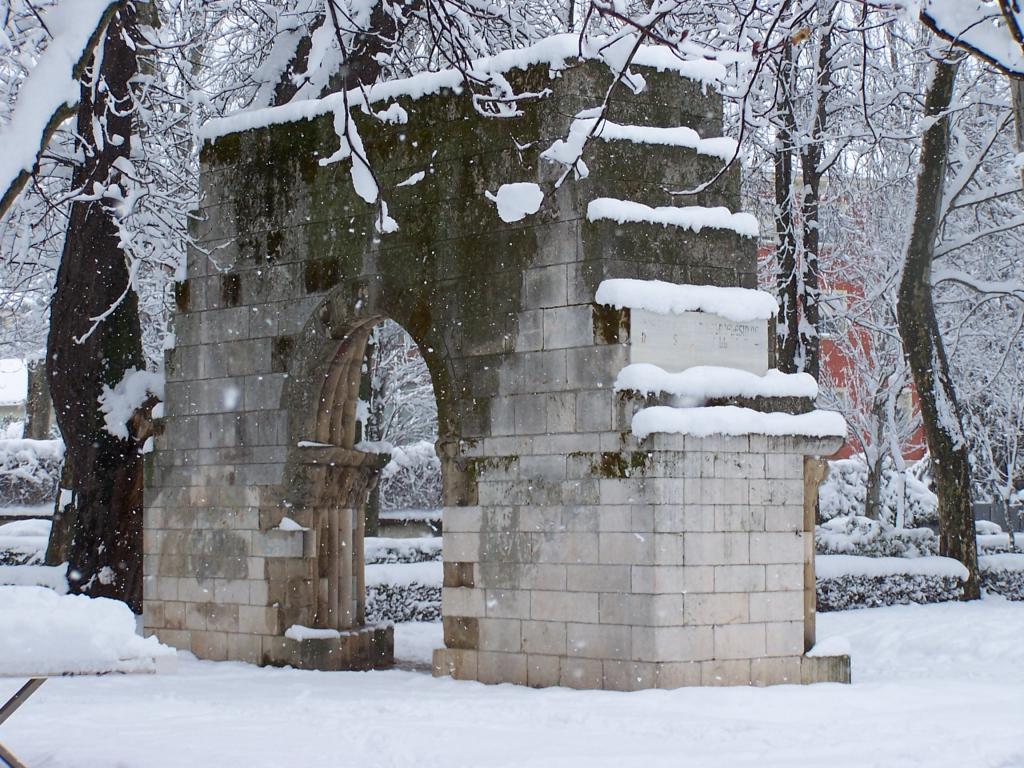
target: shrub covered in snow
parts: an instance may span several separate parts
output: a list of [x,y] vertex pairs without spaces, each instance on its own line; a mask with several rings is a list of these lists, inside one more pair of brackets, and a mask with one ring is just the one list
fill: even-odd
[[841,516],[835,517],[816,527],[815,534],[816,552],[825,555],[861,555],[873,557],[917,557],[938,554],[938,538],[930,528],[894,528],[862,516]]
[[406,584],[398,585],[380,584],[373,586],[368,586],[366,598],[366,618],[369,623],[418,621],[422,622],[441,620],[441,589],[440,585]]
[[986,591],[999,594],[1011,600],[1024,601],[1024,554],[1016,553],[1005,554],[987,555],[979,557],[979,566],[981,573],[981,584]]
[[64,451],[63,443],[59,440],[0,439],[0,507],[31,506],[46,504],[54,500],[59,480]]
[[[881,504],[885,519],[892,524],[896,523],[901,500],[904,511],[904,526],[916,526],[937,521],[937,498],[925,481],[926,467],[924,462],[919,462],[906,470],[902,489],[896,469],[889,462],[882,472]],[[868,467],[861,453],[846,459],[829,461],[829,475],[821,486],[819,494],[819,508],[822,519],[829,520],[838,516],[864,516],[867,491]]]
[[380,510],[437,508],[441,505],[441,465],[432,442],[425,440],[405,446],[391,448],[391,460],[382,470],[380,482]]
[[862,576],[849,574],[832,578],[818,579],[816,583],[817,599],[817,611],[822,612],[913,603],[928,603],[958,600],[962,590],[961,581],[956,577],[915,574],[893,574],[885,576]]

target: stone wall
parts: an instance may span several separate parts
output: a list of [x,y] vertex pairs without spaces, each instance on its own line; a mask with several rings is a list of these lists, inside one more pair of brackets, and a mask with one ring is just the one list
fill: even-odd
[[[409,122],[395,125],[356,111],[355,119],[399,232],[381,236],[373,228],[376,211],[353,193],[347,162],[319,165],[338,148],[332,115],[226,136],[203,148],[203,206],[185,281],[177,285],[176,348],[168,353],[166,414],[147,473],[145,529],[146,627],[164,641],[203,657],[343,669],[387,663],[389,630],[366,628],[323,643],[284,639],[285,628],[322,622],[325,563],[322,518],[328,506],[355,509],[372,467],[352,441],[355,402],[351,374],[367,329],[386,316],[400,323],[420,345],[437,394],[445,506],[445,633],[447,648],[436,655],[437,671],[480,680],[620,688],[707,683],[817,679],[819,662],[803,659],[805,559],[811,545],[802,520],[802,456],[830,452],[832,447],[784,438],[705,439],[658,436],[639,446],[628,433],[636,401],[611,389],[628,356],[630,314],[593,304],[601,280],[620,277],[755,287],[754,242],[729,231],[586,220],[587,201],[609,196],[656,205],[673,204],[666,191],[709,179],[721,162],[680,147],[597,141],[587,156],[590,178],[553,187],[563,168],[541,161],[538,153],[567,132],[573,114],[600,101],[611,76],[602,64],[569,67],[553,80],[546,66],[508,74],[519,90],[553,95],[521,104],[520,118],[487,121],[451,92],[401,102]],[[609,117],[622,125],[691,126],[707,138],[721,132],[721,98],[676,74],[644,71],[647,87],[639,96],[619,87]],[[536,181],[546,192],[539,213],[513,225],[502,222],[484,192],[515,181]],[[739,175],[735,167],[687,204],[739,208]],[[312,440],[338,447],[320,463],[299,443]],[[309,530],[277,529],[286,514]],[[426,177],[416,185],[395,186],[419,171]]]

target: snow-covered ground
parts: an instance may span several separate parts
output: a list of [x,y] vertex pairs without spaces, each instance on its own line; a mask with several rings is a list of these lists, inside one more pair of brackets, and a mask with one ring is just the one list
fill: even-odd
[[[984,768],[1024,767],[1024,605],[992,597],[981,603],[891,607],[819,616],[819,638],[846,637],[852,649],[855,684],[610,693],[484,685],[433,678],[423,672],[319,673],[182,659],[175,674],[51,679],[24,708],[0,728],[0,740],[32,766],[394,766],[674,766],[861,768],[909,766]],[[440,626],[398,626],[397,652],[406,662],[426,661],[429,649],[440,640]],[[20,681],[2,680],[0,695],[11,692]]]

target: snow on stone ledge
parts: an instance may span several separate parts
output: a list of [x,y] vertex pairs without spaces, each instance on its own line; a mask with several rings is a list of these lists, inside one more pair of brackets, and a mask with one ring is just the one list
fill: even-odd
[[724,207],[687,206],[683,207],[651,207],[641,203],[613,198],[597,198],[588,204],[587,217],[589,221],[610,220],[620,223],[652,223],[689,229],[697,233],[706,228],[731,230],[742,236],[755,237],[759,236],[759,225],[755,216],[748,213],[734,213]]
[[42,587],[18,587],[0,586],[0,614],[4,628],[0,633],[0,675],[27,676],[121,672],[154,672],[162,661],[174,663],[175,650],[163,645],[154,637],[144,638],[136,634],[136,618],[123,602],[105,598],[91,598],[80,595],[61,595]]
[[614,385],[616,391],[626,390],[639,392],[646,395],[663,393],[702,401],[714,398],[741,397],[749,398],[762,397],[788,397],[817,398],[818,389],[815,379],[807,373],[786,374],[772,368],[763,376],[737,369],[718,366],[695,366],[680,372],[668,372],[658,366],[647,363],[632,363],[619,372]]
[[311,628],[303,625],[295,624],[287,629],[284,634],[286,638],[298,641],[311,640],[335,639],[340,638],[340,632],[334,629],[318,628]]
[[695,311],[712,313],[735,322],[745,322],[770,319],[778,313],[778,304],[773,296],[765,292],[742,288],[679,284],[656,280],[645,280],[620,278],[605,280],[599,286],[594,298],[597,303],[618,308],[642,309],[658,314],[678,314]]
[[[318,99],[247,111],[206,122],[198,132],[200,141],[211,140],[232,133],[302,120],[308,120],[344,109],[346,102],[353,108],[403,97],[418,99],[445,90],[460,93],[465,85],[462,71],[452,69],[435,72],[423,72],[404,79],[377,83],[366,89],[356,88],[345,94],[340,92]],[[580,55],[579,34],[567,33],[547,38],[529,47],[505,51],[473,61],[468,68],[472,74],[482,79],[491,74],[499,74],[544,63],[554,72],[564,69]],[[653,46],[641,46],[633,60],[633,65],[671,72],[706,85],[718,86],[726,75],[726,67],[721,63],[703,58],[713,52],[694,50],[694,60],[682,60],[670,51]],[[607,49],[596,40],[592,51],[584,51],[584,58],[606,58]]]
[[439,560],[410,563],[388,563],[370,564],[365,566],[365,578],[367,587],[387,585],[396,586],[403,586],[420,585],[441,587],[443,580],[443,563]]
[[713,435],[733,436],[756,435],[820,437],[846,437],[846,424],[842,416],[836,412],[817,410],[801,414],[774,412],[767,413],[734,406],[721,406],[682,408],[656,406],[638,411],[632,418],[632,433],[639,439],[643,439],[654,433],[671,433],[705,437]]
[[815,575],[819,579],[841,578],[847,576],[872,577],[883,577],[897,575],[912,575],[956,578],[963,581],[967,579],[968,572],[965,566],[957,560],[948,557],[930,556],[914,558],[904,557],[872,557],[853,555],[816,555],[815,560]]

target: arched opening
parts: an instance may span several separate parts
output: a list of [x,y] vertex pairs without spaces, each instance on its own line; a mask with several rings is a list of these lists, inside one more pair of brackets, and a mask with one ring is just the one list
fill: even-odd
[[441,465],[434,448],[437,437],[437,406],[432,378],[417,344],[397,323],[382,317],[364,319],[343,338],[324,372],[310,433],[297,444],[306,479],[317,541],[313,614],[315,628],[347,630],[364,625],[367,620],[366,537],[379,533],[380,512],[387,514],[415,505],[439,525],[434,530],[411,527],[406,534],[439,535],[441,494]]

